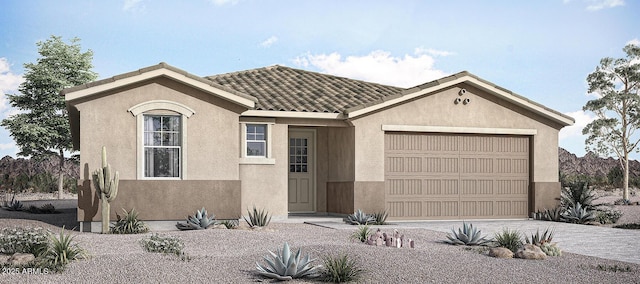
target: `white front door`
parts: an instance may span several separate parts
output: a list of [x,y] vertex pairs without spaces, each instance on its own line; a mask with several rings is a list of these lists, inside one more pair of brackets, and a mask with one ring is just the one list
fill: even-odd
[[315,151],[315,145],[314,141],[315,133],[313,130],[291,129],[289,132],[289,155],[288,208],[289,212],[315,212],[315,183],[314,181],[315,167],[314,155]]

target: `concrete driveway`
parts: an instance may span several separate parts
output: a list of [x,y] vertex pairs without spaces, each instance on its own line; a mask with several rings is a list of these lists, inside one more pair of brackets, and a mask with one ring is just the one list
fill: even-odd
[[[553,229],[555,233],[553,241],[557,243],[563,251],[590,256],[640,264],[640,230],[632,230],[554,222],[527,220],[492,220],[486,221],[474,220],[470,222],[485,235],[492,237],[497,232],[501,232],[503,228],[516,229],[520,232],[529,236],[538,229],[542,232],[547,228]],[[424,221],[422,222],[390,222],[393,224],[382,226],[386,228],[426,229],[450,233],[452,227],[456,229],[462,226],[462,221]],[[312,218],[304,222],[337,229],[352,229],[355,227],[344,223],[339,218]]]

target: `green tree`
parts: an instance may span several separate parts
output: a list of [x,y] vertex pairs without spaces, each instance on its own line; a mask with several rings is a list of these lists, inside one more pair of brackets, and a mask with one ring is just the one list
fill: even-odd
[[626,58],[603,58],[595,71],[588,75],[587,80],[590,93],[596,94],[598,98],[588,101],[583,108],[584,111],[592,111],[597,118],[583,129],[583,134],[588,135],[586,142],[586,151],[592,150],[597,153],[605,156],[616,155],[624,174],[623,183],[623,198],[629,200],[629,154],[638,150],[637,146],[640,141],[640,136],[635,133],[640,127],[640,47],[635,45],[629,44],[622,49],[626,54]]
[[25,75],[25,81],[19,87],[19,94],[7,95],[12,107],[17,108],[20,112],[3,120],[0,125],[8,129],[20,150],[17,155],[39,159],[52,155],[59,157],[59,170],[58,185],[59,197],[62,198],[64,176],[63,169],[65,158],[65,151],[72,151],[72,143],[68,118],[64,97],[60,93],[63,89],[93,81],[97,78],[97,74],[91,70],[93,68],[92,63],[93,53],[90,49],[82,53],[78,38],[71,39],[70,44],[66,44],[61,37],[51,36],[48,40],[36,43],[40,56],[35,63],[24,63]]

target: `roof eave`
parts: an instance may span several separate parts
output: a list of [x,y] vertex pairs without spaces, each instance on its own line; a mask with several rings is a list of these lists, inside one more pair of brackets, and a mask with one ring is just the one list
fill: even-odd
[[508,90],[499,87],[487,81],[481,79],[465,71],[434,81],[426,83],[416,87],[411,88],[401,94],[387,98],[368,104],[347,109],[345,112],[346,118],[353,119],[384,108],[393,106],[412,99],[462,83],[467,83],[487,91],[494,95],[556,122],[563,126],[569,126],[574,124],[575,120],[571,117],[558,112],[531,101]]
[[240,105],[250,109],[255,107],[257,100],[256,98],[245,94],[241,94],[235,91],[216,84],[210,81],[164,63],[160,64],[101,80],[78,86],[66,89],[61,92],[65,97],[66,102],[73,101],[89,97],[93,95],[146,80],[161,77],[167,77],[221,98]]

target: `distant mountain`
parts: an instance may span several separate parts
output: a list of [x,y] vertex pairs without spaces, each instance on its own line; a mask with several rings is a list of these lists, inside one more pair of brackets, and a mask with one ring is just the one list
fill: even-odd
[[[558,152],[559,160],[560,172],[566,175],[579,175],[581,174],[593,177],[600,176],[606,177],[610,170],[620,165],[619,160],[608,157],[610,158],[601,158],[589,151],[584,157],[578,157],[574,154],[569,152],[563,148],[559,148]],[[633,160],[629,160],[630,170],[630,177],[640,176],[640,162]]]

